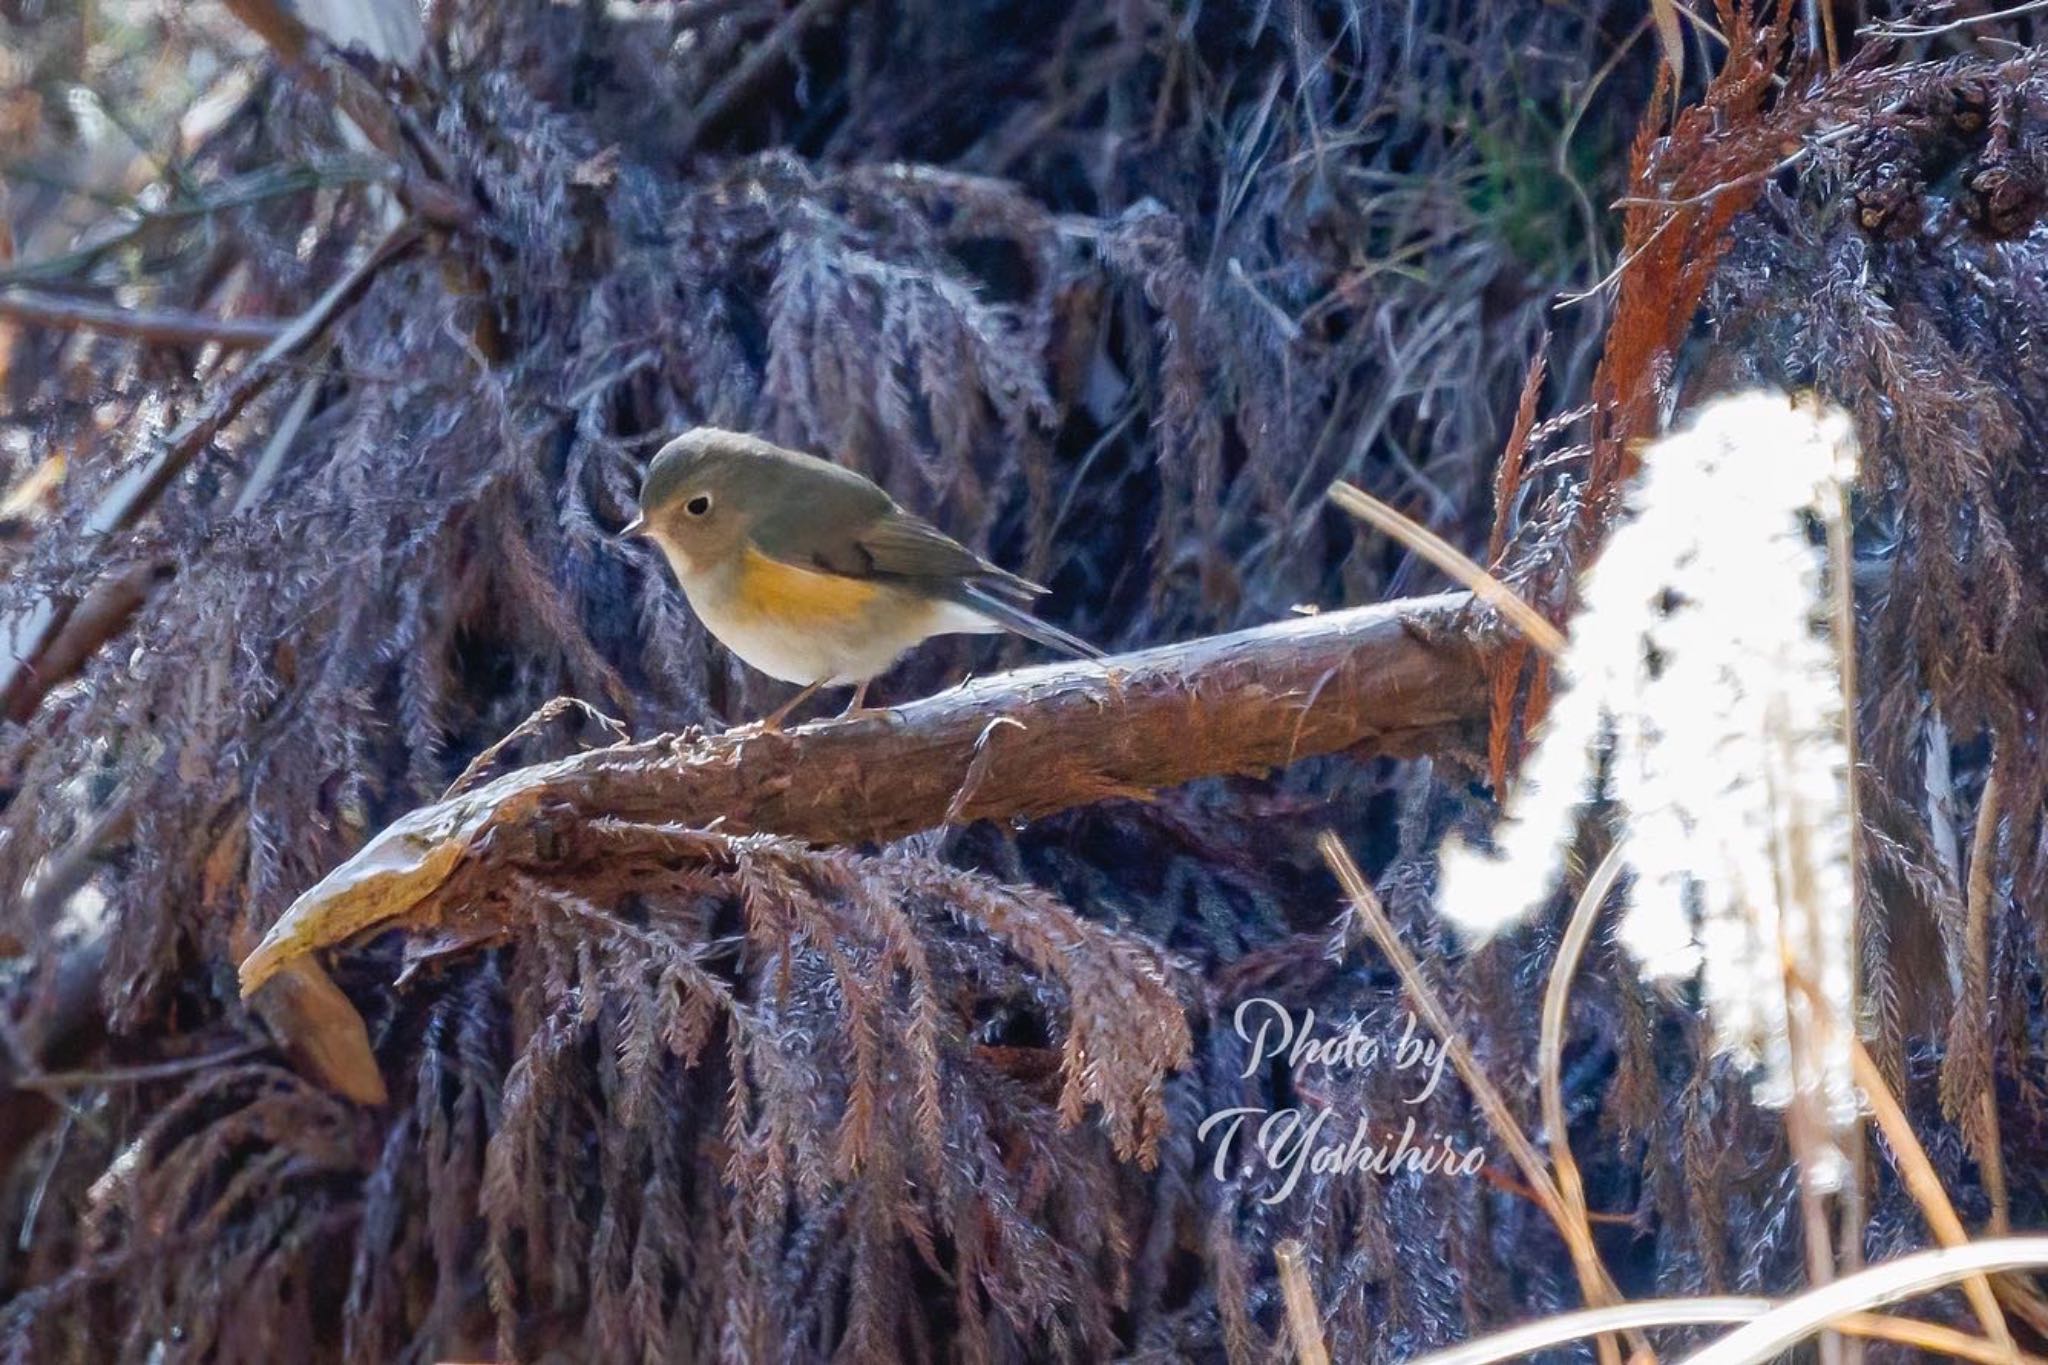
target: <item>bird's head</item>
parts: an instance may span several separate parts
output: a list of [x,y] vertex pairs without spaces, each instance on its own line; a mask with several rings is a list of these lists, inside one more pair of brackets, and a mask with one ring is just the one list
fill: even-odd
[[681,571],[705,572],[739,553],[754,510],[747,504],[765,490],[756,473],[775,448],[753,437],[717,428],[699,427],[668,441],[648,466],[640,492],[638,517],[621,534],[642,534],[655,541]]

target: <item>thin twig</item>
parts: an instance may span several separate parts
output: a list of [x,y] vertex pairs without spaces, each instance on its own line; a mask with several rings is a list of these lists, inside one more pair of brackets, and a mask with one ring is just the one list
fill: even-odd
[[[1373,889],[1335,834],[1326,832],[1318,837],[1318,847],[1338,880],[1355,915],[1399,975],[1415,1009],[1441,1041],[1452,1064],[1571,1251],[1583,1294],[1591,1307],[1607,1307],[1619,1301],[1619,1292],[1603,1266],[1585,1221],[1572,1218],[1543,1160],[1466,1044],[1416,962],[1399,937]],[[1631,1348],[1646,1353],[1651,1349],[1639,1332],[1631,1332]]]
[[138,813],[137,787],[132,780],[121,785],[100,807],[81,833],[46,858],[14,908],[18,923],[45,933],[75,892],[84,885],[111,849],[131,835]]
[[318,338],[365,289],[379,271],[422,239],[419,225],[409,221],[392,230],[228,382],[218,397],[202,412],[185,423],[169,438],[161,454],[133,479],[123,481],[93,513],[87,531],[104,534],[127,529],[186,466],[275,377],[277,362],[299,353]]
[[380,86],[318,39],[292,7],[279,0],[224,0],[228,9],[271,48],[280,60],[334,107],[365,139],[393,163],[395,195],[415,218],[441,227],[464,228],[473,224],[479,211],[473,196],[457,188],[449,172],[451,159],[429,131],[408,120],[408,107],[389,98]]
[[228,348],[251,349],[269,344],[282,332],[284,324],[273,319],[227,318],[180,310],[135,310],[69,296],[23,289],[0,292],[0,318],[62,330],[86,330],[162,343],[194,345],[216,343]]
[[284,459],[303,427],[321,387],[320,365],[318,359],[308,359],[313,371],[300,385],[297,392],[277,422],[249,476],[237,494],[231,514],[240,516],[257,506],[283,466]]
[[1860,129],[1861,125],[1846,123],[1812,135],[1800,147],[1769,167],[1749,172],[1732,180],[1720,181],[1706,189],[1680,198],[1649,196],[1625,196],[1615,201],[1618,207],[1631,208],[1635,207],[1677,209],[1704,206],[1729,191],[1772,178],[1793,166],[1816,150],[1845,140]]
[[1331,486],[1328,496],[1343,510],[1402,541],[1495,608],[1536,645],[1553,655],[1562,653],[1566,642],[1562,632],[1510,589],[1446,541],[1378,499],[1341,480]]
[[150,1082],[179,1076],[240,1060],[268,1049],[269,1043],[247,1042],[218,1052],[127,1067],[35,1073],[14,1078],[12,1084],[18,1088],[49,1092]]
[[110,253],[160,229],[185,220],[200,219],[280,197],[330,186],[389,182],[397,179],[394,168],[369,158],[344,158],[297,168],[270,169],[224,181],[216,193],[204,199],[178,201],[150,209],[129,209],[132,221],[62,254],[37,260],[13,262],[0,271],[0,285],[71,277]]
[[1681,199],[1654,199],[1626,197],[1616,202],[1620,207],[1664,207],[1671,210],[1637,248],[1625,254],[1607,274],[1587,289],[1562,295],[1554,306],[1559,309],[1580,304],[1597,297],[1618,283],[1631,266],[1669,229],[1685,217],[1676,210],[1703,205],[1725,193],[1776,177],[1810,155],[1826,139],[1817,137],[1771,165],[1716,184],[1707,189]]
[[[1582,1180],[1571,1150],[1561,1084],[1563,1042],[1572,980],[1606,897],[1618,877],[1624,862],[1619,842],[1609,849],[1593,872],[1575,906],[1563,936],[1548,981],[1542,1011],[1538,1055],[1538,1071],[1542,1110],[1560,1195],[1571,1219],[1590,1229]],[[1612,1336],[1601,1335],[1597,1345],[1603,1362],[1618,1354]]]
[[1859,37],[1883,40],[1912,39],[1942,36],[1974,25],[1996,23],[2043,9],[2048,7],[2048,0],[2027,0],[2003,10],[1968,15],[1941,24],[1917,23],[1905,20],[1877,22],[1861,26],[1857,31]]
[[690,112],[685,122],[686,132],[680,141],[693,144],[700,132],[715,121],[746,94],[776,61],[780,60],[808,29],[844,4],[846,0],[805,0],[791,11],[762,39],[749,48],[744,58]]
[[624,724],[574,696],[557,696],[542,705],[515,727],[478,754],[443,794],[443,800],[470,789],[511,744],[535,734],[544,726],[570,710],[577,710],[610,732],[616,741],[628,738]]
[[177,573],[175,559],[148,559],[116,571],[97,582],[82,601],[60,610],[45,644],[32,661],[34,666],[17,670],[0,696],[0,714],[17,723],[25,722],[51,691],[77,674],[106,643],[124,631],[151,596]]
[[76,1121],[69,1111],[63,1113],[49,1149],[44,1155],[41,1169],[22,1213],[22,1223],[16,1241],[17,1251],[27,1252],[32,1248],[37,1221],[56,1171],[61,1162]]
[[[371,251],[229,379],[205,409],[175,430],[155,457],[116,484],[89,515],[85,533],[102,537],[127,529],[140,519],[185,468],[280,372],[279,362],[292,357],[319,338],[366,288],[383,267],[413,247],[423,236],[418,224],[408,220],[385,235]],[[65,617],[61,602],[47,595],[0,624],[0,643],[5,645],[5,657],[0,657],[0,697],[15,694],[21,675],[37,671]]]

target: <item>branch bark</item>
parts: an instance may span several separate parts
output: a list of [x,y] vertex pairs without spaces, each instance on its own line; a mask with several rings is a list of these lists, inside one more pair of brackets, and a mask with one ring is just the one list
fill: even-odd
[[1334,752],[1409,755],[1441,746],[1486,710],[1485,664],[1498,642],[1467,613],[1468,595],[1450,594],[1311,616],[1093,662],[1034,667],[979,680],[909,705],[772,734],[748,726],[709,737],[695,732],[610,747],[515,772],[402,817],[296,901],[240,967],[245,997],[293,959],[381,925],[433,923],[448,909],[436,897],[458,868],[488,864],[542,869],[561,860],[581,827],[600,819],[776,833],[820,844],[888,840],[940,825],[987,819],[1024,819],[1214,776],[1260,772]]

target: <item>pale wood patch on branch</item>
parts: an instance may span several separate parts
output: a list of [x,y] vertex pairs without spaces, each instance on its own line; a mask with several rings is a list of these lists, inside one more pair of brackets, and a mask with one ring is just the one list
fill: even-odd
[[458,871],[480,866],[539,869],[573,860],[579,835],[601,819],[777,834],[824,844],[893,839],[947,823],[1033,818],[1108,799],[1133,798],[1205,777],[1262,772],[1336,751],[1405,756],[1439,747],[1486,712],[1484,664],[1496,636],[1462,593],[1313,615],[1092,662],[1035,667],[982,679],[904,706],[773,734],[749,727],[709,736],[693,733],[616,746],[522,769],[404,816],[298,899],[241,965],[245,996],[292,960],[379,926],[430,927],[460,908],[441,894]]

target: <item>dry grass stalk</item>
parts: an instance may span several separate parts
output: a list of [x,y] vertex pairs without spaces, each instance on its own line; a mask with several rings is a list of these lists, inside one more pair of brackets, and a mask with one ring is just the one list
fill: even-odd
[[[1746,1295],[1695,1298],[1641,1300],[1604,1308],[1550,1316],[1411,1360],[1407,1365],[1480,1365],[1527,1356],[1602,1333],[1628,1329],[1701,1326],[1755,1321],[1774,1309],[1774,1300]],[[1981,1339],[1943,1325],[1878,1313],[1858,1312],[1837,1319],[1832,1326],[1846,1337],[1890,1342],[1984,1365],[2001,1365],[2014,1357]],[[2024,1365],[2045,1365],[2042,1357],[2021,1351],[2016,1358]]]
[[1941,1356],[1989,1365],[2003,1365],[2016,1360],[2021,1365],[2043,1365],[2043,1357],[2025,1352],[2012,1352],[1952,1327],[1901,1316],[1867,1312],[1850,1314],[1833,1322],[1832,1328],[1850,1340],[1846,1343],[1859,1350],[1865,1340],[1874,1340],[1907,1346]]
[[[1901,1176],[1940,1245],[1950,1249],[1966,1245],[1969,1238],[1925,1150],[1914,1133],[1910,1121],[1865,1047],[1858,1040],[1851,1048],[1858,1083],[1898,1163]],[[2013,1339],[1988,1280],[1979,1274],[1963,1281],[1963,1290],[1993,1343],[2008,1353],[2014,1350]]]
[[[1336,835],[1325,832],[1317,844],[1342,888],[1354,915],[1398,973],[1417,1013],[1442,1042],[1451,1063],[1570,1250],[1583,1295],[1593,1307],[1607,1307],[1619,1302],[1619,1293],[1600,1258],[1585,1217],[1574,1218],[1536,1149],[1477,1060],[1386,915],[1376,892]],[[1647,1340],[1632,1332],[1631,1344],[1637,1352],[1649,1352]]]
[[1401,541],[1496,609],[1531,641],[1554,656],[1565,648],[1564,635],[1504,584],[1446,541],[1382,501],[1349,484],[1339,481],[1328,490],[1331,500],[1348,513]]
[[[1589,1221],[1581,1174],[1570,1147],[1569,1126],[1562,1099],[1562,1058],[1571,982],[1602,907],[1624,864],[1618,844],[1609,850],[1589,877],[1566,928],[1547,985],[1542,1011],[1538,1058],[1538,1072],[1543,1116],[1560,1195],[1571,1218],[1577,1223]],[[1611,1337],[1600,1338],[1600,1351],[1604,1361],[1615,1350]]]
[[1485,1365],[1532,1354],[1605,1333],[1663,1327],[1714,1325],[1752,1321],[1771,1310],[1773,1300],[1752,1296],[1719,1296],[1694,1298],[1643,1300],[1549,1316],[1413,1359],[1406,1365]]
[[1686,1360],[1685,1365],[1760,1365],[1820,1331],[1843,1326],[1858,1314],[1983,1274],[2048,1265],[2048,1236],[1983,1240],[1960,1247],[1921,1252],[1873,1266],[1793,1298]]
[[[1991,1206],[1990,1229],[1996,1235],[2010,1232],[2010,1204],[2005,1173],[1996,1100],[1996,1067],[1988,1028],[1992,907],[1995,896],[1999,824],[2004,814],[2004,789],[1998,756],[1994,748],[1981,795],[1967,873],[1964,986],[1957,1003],[1950,1037],[1963,1040],[1971,1058],[1952,1075],[1944,1068],[1943,1103],[1951,1118],[1962,1118],[1962,1132],[1978,1164]],[[1958,1093],[1966,1084],[1974,1093]]]
[[[1847,485],[1837,490],[1835,515],[1827,520],[1827,536],[1833,605],[1832,616],[1841,705],[1841,735],[1847,775],[1844,795],[1852,846],[1849,862],[1849,903],[1858,914],[1863,904],[1864,876],[1860,836],[1863,826],[1856,778],[1858,753],[1857,724],[1858,675],[1855,636],[1853,521]],[[1841,1139],[1848,1167],[1838,1199],[1839,1263],[1852,1272],[1864,1264],[1863,1246],[1868,1217],[1869,1149],[1860,1114]],[[1851,982],[1863,981],[1860,934],[1852,934],[1848,946]],[[1861,1342],[1850,1342],[1847,1365],[1860,1365],[1863,1355]]]
[[1296,1358],[1304,1365],[1330,1365],[1313,1289],[1305,1265],[1305,1249],[1299,1240],[1289,1239],[1277,1244],[1274,1253],[1286,1314],[1288,1330],[1294,1344]]

